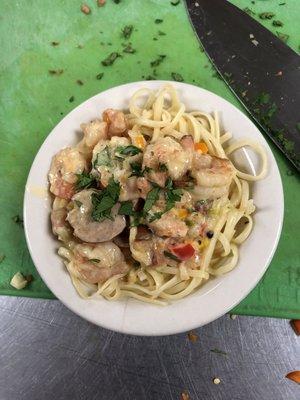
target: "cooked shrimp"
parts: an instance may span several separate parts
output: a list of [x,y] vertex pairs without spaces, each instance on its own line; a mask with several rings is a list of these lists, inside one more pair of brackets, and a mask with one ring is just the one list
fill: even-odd
[[119,204],[116,204],[112,209],[111,215],[113,219],[106,219],[100,222],[94,221],[91,216],[92,204],[91,199],[91,195],[94,191],[90,189],[88,190],[83,190],[71,197],[75,204],[73,209],[68,213],[67,220],[74,229],[74,235],[82,240],[86,242],[92,243],[105,242],[113,238],[122,232],[126,225],[125,217],[118,214]]
[[112,136],[123,136],[127,130],[127,124],[125,116],[123,112],[118,110],[110,109],[108,109],[103,112],[103,119],[108,125],[108,135],[111,139]]
[[148,167],[157,170],[159,169],[160,165],[165,165],[171,178],[176,180],[183,176],[191,166],[192,157],[192,153],[190,151],[184,150],[182,146],[176,141],[170,137],[164,137],[159,139],[154,143],[148,145],[144,154],[143,163],[143,167]]
[[66,222],[67,212],[67,207],[69,203],[67,200],[57,197],[56,197],[53,203],[51,214],[51,218],[52,230],[55,235],[58,236],[58,239],[64,241],[68,240],[71,235],[71,229],[67,221]]
[[207,199],[211,198],[212,199],[220,197],[227,193],[234,174],[233,166],[229,160],[205,154],[194,153],[192,176],[196,179],[197,185],[193,191],[197,198]]
[[73,195],[75,193],[75,189],[74,185],[77,179],[76,174],[80,174],[87,169],[87,162],[84,157],[79,151],[78,149],[69,147],[62,150],[55,155],[52,160],[48,176],[50,184],[50,191],[56,196],[66,199],[70,199]]
[[155,234],[161,237],[185,237],[188,231],[188,228],[184,221],[180,219],[176,213],[176,210],[173,209],[163,214],[159,219],[147,224],[153,230]]
[[118,246],[111,242],[105,242],[97,245],[85,244],[79,244],[74,247],[74,256],[73,265],[82,279],[89,283],[93,283],[104,282],[111,277],[118,274],[124,274],[129,270],[129,266],[125,263],[123,254],[122,253]]
[[106,140],[108,137],[108,124],[97,119],[88,123],[84,123],[80,125],[84,135],[83,138],[77,147],[81,152],[85,154],[90,155],[93,149],[97,143],[101,140]]

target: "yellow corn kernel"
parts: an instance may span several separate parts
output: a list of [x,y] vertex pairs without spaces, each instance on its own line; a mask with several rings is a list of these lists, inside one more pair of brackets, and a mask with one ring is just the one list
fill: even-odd
[[209,243],[209,239],[208,238],[204,238],[201,242],[201,244],[199,244],[199,250],[203,250],[207,247]]
[[139,135],[133,138],[133,144],[137,147],[141,149],[144,149],[146,145],[146,140],[145,140],[143,135]]
[[177,212],[177,216],[181,219],[185,219],[188,215],[188,213],[186,209],[178,209]]

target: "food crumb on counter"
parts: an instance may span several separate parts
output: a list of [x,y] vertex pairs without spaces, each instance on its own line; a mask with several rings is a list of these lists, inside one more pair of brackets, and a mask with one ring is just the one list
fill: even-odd
[[82,14],[83,13],[87,15],[91,13],[91,11],[90,7],[86,4],[82,4],[81,7]]

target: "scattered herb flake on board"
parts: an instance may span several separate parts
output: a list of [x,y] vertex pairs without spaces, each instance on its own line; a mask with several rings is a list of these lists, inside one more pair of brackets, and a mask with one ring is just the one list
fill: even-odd
[[86,172],[82,172],[81,174],[77,174],[77,180],[75,186],[76,190],[78,191],[92,187],[96,187],[96,181],[94,177],[88,173]]
[[287,34],[276,31],[276,33],[279,39],[283,41],[285,43],[288,41],[289,37],[289,35]]
[[82,86],[84,84],[82,80],[79,79],[75,82],[79,85]]
[[117,52],[112,52],[107,58],[100,62],[104,66],[109,66],[113,64],[118,57],[120,57],[120,54]]
[[52,41],[51,43],[52,47],[53,45],[54,47],[59,45],[59,42],[55,41]]
[[279,6],[285,5],[287,3],[279,3]]
[[74,95],[73,97],[72,95],[69,99],[69,101],[70,103],[74,101],[75,99]]
[[268,93],[264,92],[263,92],[257,97],[256,102],[256,103],[261,104],[268,104],[270,101],[270,95]]
[[122,30],[122,35],[125,39],[129,39],[133,31],[133,25],[126,25]]
[[229,354],[225,352],[216,348],[209,350],[214,353],[227,356]]
[[274,13],[270,12],[264,12],[259,14],[259,18],[263,20],[270,19],[272,19],[275,15]]
[[171,3],[171,5],[176,6],[180,3],[180,0],[173,0],[169,3]]
[[181,74],[174,72],[171,73],[172,78],[174,81],[183,82],[184,80],[184,79]]
[[278,27],[282,27],[284,25],[282,21],[278,20],[273,20],[272,25]]
[[118,212],[119,215],[123,215],[132,216],[134,214],[133,205],[132,201],[123,201],[125,202],[121,202],[121,205]]
[[104,74],[105,73],[100,73],[96,75],[96,79],[99,80],[101,80],[103,78]]
[[165,59],[166,55],[159,55],[157,59],[151,62],[150,61],[150,66],[152,67],[156,67],[160,65],[163,60]]
[[23,218],[22,218],[18,215],[14,215],[16,216],[12,217],[13,222],[14,222],[19,225],[22,226],[23,226]]
[[242,10],[247,13],[247,14],[251,16],[256,14],[249,8],[247,7]]
[[58,76],[62,74],[64,71],[63,69],[58,69],[56,70],[50,70],[48,71],[50,75],[54,75]]
[[114,0],[112,1],[116,4],[118,4],[122,1],[120,0]]
[[90,8],[87,4],[83,4],[81,7],[81,11],[85,14],[87,15],[91,13],[91,9]]
[[188,339],[193,343],[197,342],[199,338],[199,336],[195,333],[197,332],[192,331],[188,333]]
[[29,283],[31,283],[34,279],[33,275],[31,274],[29,274],[25,276],[26,281]]
[[4,254],[0,254],[0,264],[3,262],[6,256]]
[[154,23],[155,22],[157,24],[159,24],[163,22],[163,19],[155,19]]
[[127,53],[132,54],[136,52],[136,50],[132,48],[131,44],[128,44],[123,50],[123,52]]
[[159,30],[158,33],[159,36],[164,36],[167,34],[164,32]]

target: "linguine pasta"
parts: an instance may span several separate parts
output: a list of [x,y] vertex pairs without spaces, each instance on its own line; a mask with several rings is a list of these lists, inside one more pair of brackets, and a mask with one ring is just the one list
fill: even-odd
[[[264,178],[267,171],[267,160],[265,151],[260,145],[247,139],[232,141],[230,132],[223,132],[216,112],[210,114],[196,110],[189,112],[180,100],[174,87],[168,84],[156,91],[143,88],[137,91],[129,100],[129,112],[107,109],[102,118],[82,125],[84,137],[76,147],[63,149],[53,158],[49,174],[50,190],[55,196],[51,214],[53,231],[60,241],[59,255],[64,258],[64,262],[76,289],[83,298],[103,297],[109,301],[129,297],[145,302],[163,305],[191,294],[212,277],[226,274],[237,266],[240,246],[252,232],[255,206],[251,197],[249,183]],[[262,169],[256,176],[238,170],[228,158],[233,152],[246,146],[260,155]]]

